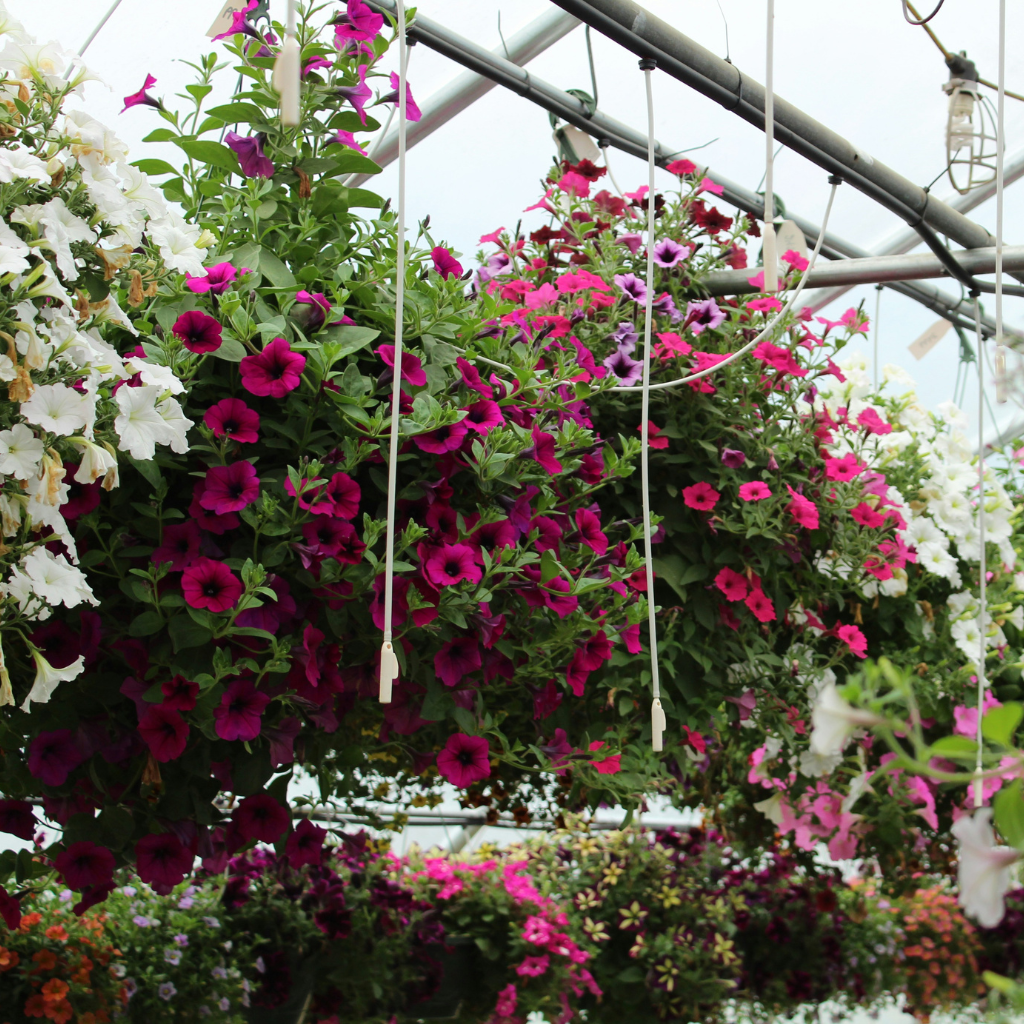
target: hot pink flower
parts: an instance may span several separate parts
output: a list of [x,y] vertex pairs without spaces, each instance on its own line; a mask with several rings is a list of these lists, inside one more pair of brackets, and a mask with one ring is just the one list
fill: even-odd
[[208,469],[205,480],[205,489],[199,501],[204,508],[218,515],[239,511],[256,501],[259,496],[259,486],[260,482],[252,463],[242,460],[226,466],[214,466]]
[[200,543],[200,530],[196,521],[190,520],[184,523],[164,526],[162,544],[151,554],[151,560],[154,565],[170,563],[171,571],[180,571],[186,568],[199,557]]
[[713,509],[721,494],[704,481],[684,488],[682,492],[685,506],[702,511],[708,511]]
[[797,524],[807,529],[817,529],[819,525],[819,512],[817,506],[811,501],[797,492],[787,484],[791,499],[790,503],[787,507],[787,511]]
[[303,819],[296,827],[287,840],[285,848],[285,854],[291,867],[296,870],[306,865],[317,865],[321,862],[322,848],[328,834],[326,830],[313,824],[309,819]]
[[761,589],[755,587],[747,597],[744,602],[756,618],[763,623],[774,620],[776,615],[773,605]]
[[666,170],[675,175],[681,177],[692,174],[696,171],[696,165],[691,161],[685,158],[673,161],[666,165]]
[[533,457],[551,476],[562,472],[562,464],[555,458],[555,437],[549,433],[540,431],[537,427],[533,427],[532,434],[534,445],[534,452]]
[[462,422],[469,429],[484,435],[495,429],[504,425],[505,419],[497,402],[487,399],[483,399],[474,403],[466,408],[467,415]]
[[478,644],[473,637],[459,637],[443,644],[435,656],[434,661],[435,673],[446,686],[454,687],[468,674],[481,668],[481,658]]
[[[408,121],[417,122],[421,120],[422,114],[412,95],[410,83],[406,80],[406,116]],[[390,82],[393,92],[381,97],[380,102],[393,102],[397,111],[399,104],[399,95],[398,91],[400,84],[399,75],[395,72],[390,73]]]
[[231,288],[236,281],[237,273],[236,268],[229,262],[224,262],[208,268],[206,276],[196,277],[186,272],[186,285],[191,292],[198,294],[208,293],[216,295],[222,294]]
[[[621,770],[621,754],[615,754],[600,760],[587,762],[601,774],[614,774]],[[603,741],[598,740],[590,743],[589,750],[592,752],[599,750],[606,745]]]
[[435,271],[445,279],[454,276],[460,279],[464,271],[462,265],[455,259],[450,250],[441,246],[435,246],[431,252],[431,257]]
[[138,732],[149,748],[152,755],[157,761],[166,762],[176,759],[181,755],[187,744],[189,733],[189,727],[178,712],[162,704],[155,704],[150,707],[140,719],[138,727]]
[[714,183],[713,180],[705,176],[703,177],[695,192],[707,191],[720,196],[724,194],[724,186]]
[[692,351],[692,347],[689,343],[682,339],[678,333],[672,332],[659,332],[656,336],[660,341],[664,349],[663,353],[666,357],[670,354],[681,355],[687,355]]
[[218,437],[226,436],[239,443],[253,443],[259,440],[258,430],[260,423],[259,414],[247,406],[243,400],[236,398],[225,398],[209,408],[204,415],[204,424]]
[[861,659],[866,658],[867,654],[867,642],[866,638],[860,629],[855,625],[839,626],[836,630],[836,634],[839,639],[848,645],[852,653]]
[[172,334],[180,339],[187,350],[197,354],[213,352],[220,348],[222,343],[222,326],[217,320],[198,310],[193,310],[180,315],[172,326]]
[[346,14],[338,18],[339,23],[335,25],[335,35],[336,41],[340,49],[342,40],[347,41],[368,42],[373,40],[379,32],[383,24],[383,15],[375,12],[362,0],[348,0]]
[[808,269],[809,261],[794,250],[788,250],[781,255],[781,260],[786,263],[794,270],[802,272]]
[[[662,428],[648,420],[648,448],[658,450],[667,449],[669,445],[669,438],[660,436]],[[638,432],[642,432],[642,425],[637,427]]]
[[474,584],[479,583],[482,578],[482,571],[475,562],[473,548],[466,544],[447,544],[431,549],[424,563],[424,573],[429,581],[437,586],[456,585],[464,580]]
[[639,624],[633,624],[622,629],[620,636],[624,643],[628,652],[632,654],[638,654],[642,652],[642,646],[640,638],[640,628]]
[[200,479],[195,481],[193,488],[193,497],[188,509],[188,513],[199,525],[202,529],[219,536],[230,530],[237,528],[241,523],[236,513],[228,513],[224,515],[216,515],[206,510],[201,504],[201,499],[205,491],[205,479]]
[[438,772],[457,788],[466,788],[476,782],[488,777],[491,771],[489,761],[489,744],[485,738],[472,736],[462,733],[457,733],[449,737],[445,747],[437,756]]
[[882,420],[878,413],[873,408],[866,408],[857,416],[857,423],[866,429],[867,434],[885,435],[892,432],[892,425]]
[[865,502],[861,502],[851,510],[851,516],[856,522],[863,526],[870,528],[877,528],[882,526],[886,523],[887,516],[878,512]]
[[510,1018],[515,1012],[517,1001],[517,990],[515,984],[511,983],[499,992],[494,1012],[494,1016],[498,1018]]
[[136,873],[142,881],[152,886],[160,893],[165,895],[191,872],[193,861],[193,855],[172,832],[146,835],[135,844]]
[[516,968],[516,973],[521,976],[536,977],[543,974],[548,970],[550,963],[550,957],[546,954],[538,956],[527,956]]
[[746,303],[746,308],[752,311],[757,312],[768,313],[782,308],[781,302],[773,296],[762,297]]
[[257,690],[251,679],[238,679],[229,684],[222,695],[220,704],[214,709],[215,729],[219,737],[226,740],[251,741],[261,734],[262,716],[271,698],[267,693]]
[[139,91],[123,98],[125,105],[120,113],[123,113],[133,106],[140,105],[148,105],[158,109],[163,109],[162,103],[158,100],[148,95],[148,91],[158,80],[150,74],[147,74],[143,87]]
[[841,458],[825,458],[825,475],[830,480],[847,482],[855,478],[867,467],[859,461],[853,453],[849,453]]
[[[955,726],[953,730],[954,734],[966,736],[974,740],[977,736],[978,714],[978,707],[955,706],[953,710]],[[990,691],[986,690],[984,694],[982,706],[982,716],[992,709],[1002,707],[1002,703],[995,698]]]
[[81,841],[72,844],[55,858],[54,865],[68,887],[80,891],[88,887],[101,885],[111,880],[115,864],[114,856],[110,851],[90,841]]
[[253,839],[266,843],[275,843],[291,824],[290,814],[280,803],[267,793],[257,793],[245,798],[236,808],[232,817],[239,834],[245,840]]
[[182,578],[182,590],[187,604],[196,608],[204,608],[216,613],[229,610],[236,605],[244,590],[242,583],[227,566],[220,562],[203,557],[184,570]]
[[761,481],[751,481],[741,485],[739,489],[739,497],[745,501],[758,501],[766,499],[772,496],[772,493],[767,485]]
[[600,517],[587,509],[578,509],[575,518],[582,542],[598,555],[604,555],[608,548],[608,538],[601,528]]
[[482,381],[479,372],[475,366],[461,356],[456,359],[456,365],[461,374],[463,385],[487,398],[493,398],[493,388]]
[[725,566],[715,577],[715,584],[729,601],[741,601],[747,596],[749,587],[747,578],[741,574]]
[[299,386],[306,359],[301,353],[293,352],[285,338],[275,338],[258,354],[245,356],[239,364],[242,386],[252,394],[265,397],[282,398]]
[[[425,386],[427,382],[426,374],[422,367],[422,362],[418,357],[403,347],[402,358],[401,377],[409,384],[416,387]],[[395,345],[382,345],[377,348],[377,353],[385,364],[393,370]]]
[[367,151],[360,144],[352,132],[339,129],[335,134],[334,140],[338,145],[355,150],[364,156],[368,155]]
[[465,422],[459,421],[413,437],[414,443],[423,451],[434,454],[443,454],[458,450],[461,446],[468,432]]
[[686,735],[686,743],[692,747],[698,753],[705,754],[707,742],[701,733],[690,729],[685,723],[682,727]]

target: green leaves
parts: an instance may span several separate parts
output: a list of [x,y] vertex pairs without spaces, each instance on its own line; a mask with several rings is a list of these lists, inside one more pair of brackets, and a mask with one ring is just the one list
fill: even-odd
[[178,170],[166,161],[160,159],[148,158],[133,161],[132,165],[148,175],[159,175],[168,173],[177,174]]
[[170,620],[168,629],[175,653],[186,648],[198,647],[209,643],[213,636],[211,629],[194,621],[192,617],[184,615],[179,615]]
[[260,247],[258,263],[261,272],[275,288],[284,289],[291,289],[296,287],[296,281],[294,276],[285,265],[275,254],[265,247]]
[[340,325],[326,328],[318,337],[328,342],[335,343],[340,347],[332,353],[333,361],[362,350],[378,338],[382,332],[376,329],[360,326]]
[[191,158],[206,165],[233,173],[241,173],[239,162],[234,152],[222,144],[211,140],[177,139],[172,140]]
[[996,794],[993,804],[994,808],[995,822],[1000,832],[1009,844],[1019,849],[1024,849],[1024,794],[1022,794],[1022,780],[1017,779],[1012,784],[1005,786]]
[[1013,735],[1024,716],[1024,707],[1019,703],[1012,702],[991,710],[983,716],[981,725],[983,737],[1004,747],[1011,747]]
[[207,110],[208,115],[219,119],[228,125],[241,122],[266,122],[272,119],[273,114],[251,103],[235,101],[231,103],[212,107]]

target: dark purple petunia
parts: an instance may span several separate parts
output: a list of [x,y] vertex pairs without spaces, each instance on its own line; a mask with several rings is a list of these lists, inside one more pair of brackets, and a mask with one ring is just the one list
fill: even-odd
[[0,799],[0,832],[5,832],[16,836],[26,841],[32,841],[37,823],[32,810],[32,805],[25,801],[10,799]]
[[163,697],[162,707],[183,711],[194,710],[200,689],[198,684],[190,681],[178,674],[160,684]]
[[32,741],[29,747],[27,766],[32,776],[49,786],[62,786],[67,779],[68,774],[82,762],[83,758],[72,732],[66,729],[40,732]]
[[152,552],[151,560],[154,565],[169,563],[172,571],[182,571],[199,557],[201,535],[198,524],[192,519],[184,523],[165,526],[161,545]]
[[31,642],[54,668],[66,668],[75,662],[82,653],[80,639],[65,623],[59,620],[51,620],[28,634]]
[[476,782],[488,777],[491,771],[489,760],[489,743],[485,738],[459,733],[450,736],[445,747],[437,756],[437,765],[439,773],[458,788],[466,788]]
[[244,459],[226,466],[213,466],[208,469],[205,480],[205,489],[199,503],[206,509],[218,515],[239,511],[257,500],[260,492],[259,487],[260,481],[252,464]]
[[195,563],[184,570],[182,578],[182,590],[186,603],[195,608],[203,608],[216,613],[227,611],[236,605],[244,590],[244,586],[224,563],[201,556]]
[[172,334],[181,340],[186,349],[196,354],[210,353],[220,348],[222,343],[222,326],[217,320],[198,310],[182,313],[172,326]]
[[466,427],[479,433],[485,435],[492,430],[504,425],[505,420],[500,407],[497,402],[489,399],[483,399],[471,405],[465,410],[467,414],[463,421]]
[[247,177],[269,178],[273,176],[275,168],[272,160],[265,156],[263,149],[264,136],[258,134],[253,137],[244,137],[232,131],[227,133],[224,138],[225,144],[236,153],[243,174]]
[[258,793],[247,797],[237,806],[232,816],[239,835],[244,841],[255,840],[267,843],[275,843],[290,825],[290,814],[280,803],[267,793]]
[[136,864],[136,872],[142,881],[152,886],[159,895],[166,895],[192,871],[193,855],[172,832],[160,834],[151,834],[143,837],[135,844]]
[[81,841],[72,844],[55,858],[55,866],[67,886],[74,890],[81,891],[91,887],[103,885],[111,880],[115,864],[115,858],[109,850],[90,841]]
[[282,398],[298,387],[307,358],[301,353],[293,351],[285,338],[275,338],[259,353],[244,357],[239,364],[243,387],[252,394],[263,397]]
[[294,743],[301,730],[301,723],[298,718],[289,716],[279,722],[277,726],[264,728],[262,734],[268,740],[271,767],[276,768],[282,765],[294,763]]
[[0,915],[9,930],[13,932],[19,928],[22,918],[20,901],[18,897],[11,896],[3,885],[0,885]]
[[218,736],[223,739],[232,740],[251,741],[260,735],[262,724],[262,716],[270,700],[269,695],[256,689],[251,679],[240,679],[231,683],[222,695],[220,705],[214,709],[215,728]]
[[472,637],[459,637],[443,644],[434,657],[435,674],[443,681],[446,686],[455,687],[465,675],[481,668],[481,656],[477,641]]
[[633,359],[620,349],[602,361],[603,365],[616,377],[620,385],[627,386],[635,385],[641,379],[643,372],[643,363]]
[[311,333],[320,329],[326,321],[326,315],[332,309],[331,304],[323,293],[311,293],[305,290],[299,290],[296,295],[296,299],[289,315],[304,332]]
[[303,819],[296,827],[287,840],[285,848],[285,854],[292,868],[296,870],[305,865],[316,865],[320,863],[323,845],[327,835],[327,830],[313,824],[309,819]]
[[189,726],[177,711],[164,704],[155,704],[148,709],[139,721],[138,730],[154,758],[162,764],[175,759],[182,754],[188,742]]
[[414,436],[413,440],[417,447],[426,452],[434,454],[443,454],[458,450],[461,446],[468,432],[465,424],[461,421],[440,427],[432,431]]
[[593,512],[586,509],[578,509],[575,518],[582,542],[599,556],[604,555],[608,548],[608,538],[601,528],[600,517]]
[[454,276],[460,279],[464,272],[462,265],[454,257],[449,249],[441,246],[435,246],[430,253],[435,271],[445,279]]
[[204,423],[218,437],[226,436],[239,443],[255,443],[259,438],[258,431],[260,423],[260,415],[239,398],[225,398],[209,408],[204,415]]

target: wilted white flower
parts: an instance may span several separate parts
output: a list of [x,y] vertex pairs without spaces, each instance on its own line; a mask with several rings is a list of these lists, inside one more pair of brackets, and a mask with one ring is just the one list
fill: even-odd
[[105,476],[112,470],[117,468],[116,457],[104,447],[82,438],[75,438],[74,443],[80,454],[80,462],[79,467],[74,476],[75,481],[81,484],[88,485]]
[[1004,896],[1011,886],[1011,867],[1022,855],[1009,847],[997,847],[991,823],[992,808],[979,808],[971,815],[964,815],[955,822],[951,831],[958,841],[959,864],[958,869],[959,896],[958,901],[967,915],[973,918],[983,927],[992,928],[999,924],[1005,913]]

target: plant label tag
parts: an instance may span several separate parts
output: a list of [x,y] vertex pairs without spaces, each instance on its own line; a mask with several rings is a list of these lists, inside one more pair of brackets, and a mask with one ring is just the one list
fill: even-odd
[[667,726],[667,719],[663,708],[659,699],[655,698],[652,703],[652,747],[655,752],[659,752],[663,750],[663,734]]
[[559,136],[570,146],[576,156],[576,164],[585,158],[596,164],[601,158],[600,150],[589,135],[572,125],[564,125],[557,130],[554,136],[556,143],[560,143]]
[[221,10],[206,34],[210,38],[227,31],[231,28],[234,13],[240,12],[246,5],[245,0],[225,0]]
[[808,249],[805,236],[793,220],[785,220],[776,230],[777,250],[781,255],[788,251],[796,251],[803,259],[808,259]]
[[381,647],[380,668],[380,680],[379,703],[392,703],[392,687],[399,674],[399,665],[396,653],[391,642],[385,642]]
[[909,352],[913,355],[916,360],[920,360],[932,350],[945,335],[948,331],[951,325],[948,320],[940,319],[923,332],[908,348]]

